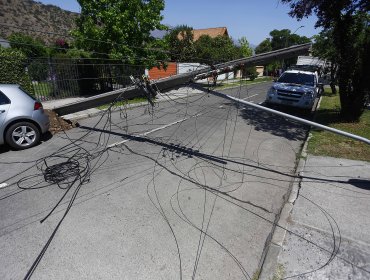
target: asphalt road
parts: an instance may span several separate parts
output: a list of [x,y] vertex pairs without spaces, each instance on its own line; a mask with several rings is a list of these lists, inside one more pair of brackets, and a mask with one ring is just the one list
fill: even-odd
[[[300,125],[266,113],[235,104],[221,98],[183,88],[183,98],[173,100],[170,95],[162,95],[164,100],[153,107],[147,106],[127,110],[122,108],[113,112],[80,121],[81,127],[58,134],[34,148],[23,151],[0,150],[0,182],[9,185],[0,190],[0,279],[83,279],[250,279],[258,270],[265,246],[294,175],[296,159],[307,131]],[[262,103],[270,83],[263,83],[223,91],[254,103]]]

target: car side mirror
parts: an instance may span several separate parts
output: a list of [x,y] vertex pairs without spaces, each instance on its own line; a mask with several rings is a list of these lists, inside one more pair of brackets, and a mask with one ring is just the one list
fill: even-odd
[[277,78],[275,78],[274,77],[273,82],[277,82]]

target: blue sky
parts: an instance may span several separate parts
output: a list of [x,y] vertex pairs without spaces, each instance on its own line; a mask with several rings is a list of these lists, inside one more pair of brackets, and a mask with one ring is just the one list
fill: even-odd
[[[311,37],[320,31],[314,28],[316,17],[313,16],[300,22],[288,16],[289,6],[281,4],[278,0],[231,0],[227,1],[223,0],[165,0],[166,7],[163,13],[164,18],[163,23],[173,26],[184,24],[191,26],[196,29],[203,28],[227,26],[229,35],[235,39],[245,36],[250,43],[256,45],[269,36],[269,32],[275,29],[289,29],[297,34],[304,36]],[[52,4],[71,11],[79,12],[80,8],[76,0],[37,0],[46,4]],[[305,27],[299,28],[301,26]]]

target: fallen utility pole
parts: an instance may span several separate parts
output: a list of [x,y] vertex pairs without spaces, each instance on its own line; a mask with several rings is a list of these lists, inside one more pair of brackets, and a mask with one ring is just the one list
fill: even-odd
[[244,104],[257,109],[275,114],[300,123],[314,127],[331,132],[337,134],[363,142],[370,145],[370,140],[366,138],[340,130],[330,127],[314,122],[301,118],[291,115],[275,110],[259,105],[240,99],[226,94],[211,90],[206,89],[198,85],[194,86],[198,89],[214,95],[220,97],[239,103]]
[[[234,70],[244,66],[253,66],[266,64],[274,60],[287,58],[307,54],[311,47],[311,43],[294,46],[283,49],[261,54],[246,58],[243,58],[219,64],[201,69],[159,80],[155,82],[156,87],[163,92],[182,85],[190,83],[192,81],[206,78],[212,76],[234,71]],[[61,116],[96,107],[113,102],[119,97],[126,99],[142,96],[146,96],[143,90],[135,86],[131,86],[125,88],[87,98],[81,101],[57,107],[53,109],[59,116]]]

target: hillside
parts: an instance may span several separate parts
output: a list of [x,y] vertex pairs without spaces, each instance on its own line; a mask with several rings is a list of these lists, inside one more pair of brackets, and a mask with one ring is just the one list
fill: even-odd
[[[33,31],[39,30],[46,32],[62,34],[67,34],[74,26],[74,20],[79,14],[68,11],[66,11],[58,7],[51,5],[46,5],[30,0],[0,0],[0,37],[7,38],[12,32],[21,32],[29,35],[33,37],[39,37],[48,44],[53,43],[58,39],[63,38],[68,40],[68,38],[59,35],[47,34]],[[23,30],[6,26],[1,26],[1,24],[5,24],[23,28]]]

